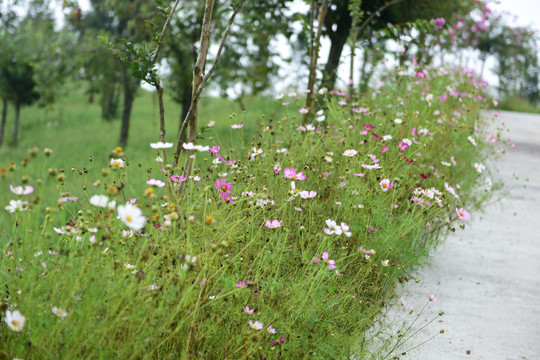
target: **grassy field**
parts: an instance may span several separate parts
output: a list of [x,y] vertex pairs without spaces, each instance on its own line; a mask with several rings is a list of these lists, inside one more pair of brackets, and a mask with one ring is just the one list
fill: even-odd
[[[109,122],[100,119],[101,110],[97,100],[91,105],[81,90],[81,85],[70,85],[70,88],[58,102],[48,108],[26,107],[21,111],[21,128],[18,148],[14,149],[7,146],[0,148],[0,158],[3,166],[7,160],[20,163],[26,155],[25,149],[36,147],[42,149],[46,147],[54,150],[55,154],[49,165],[59,167],[69,164],[79,168],[87,165],[89,155],[98,160],[105,160],[112,149],[116,147],[120,129],[120,118]],[[199,125],[204,125],[211,121],[216,121],[215,131],[227,142],[231,123],[245,122],[244,134],[247,140],[256,130],[256,126],[262,115],[273,116],[282,116],[282,106],[268,98],[252,97],[243,99],[246,108],[243,112],[239,103],[225,98],[204,98],[201,102]],[[150,160],[154,154],[148,151],[148,143],[159,141],[159,115],[155,93],[140,89],[135,101],[132,113],[128,145],[124,152],[129,153],[131,157],[140,161]],[[165,102],[167,141],[173,142],[177,139],[180,107],[166,96]],[[10,143],[12,115],[13,110],[9,107],[6,145]]]

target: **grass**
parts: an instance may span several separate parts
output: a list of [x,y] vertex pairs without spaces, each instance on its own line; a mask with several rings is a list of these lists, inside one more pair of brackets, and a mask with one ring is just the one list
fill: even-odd
[[532,103],[526,99],[523,99],[514,97],[514,98],[505,99],[500,101],[498,105],[499,110],[511,111],[537,114],[540,113],[540,107]]
[[[2,220],[0,236],[4,258],[0,265],[2,310],[19,311],[27,318],[21,333],[5,323],[0,329],[0,356],[45,359],[248,359],[347,359],[351,357],[378,359],[390,358],[395,345],[390,340],[381,350],[373,349],[371,335],[395,289],[396,282],[410,276],[425,260],[430,250],[448,233],[465,224],[456,211],[459,207],[470,211],[481,208],[498,184],[486,186],[486,172],[475,171],[492,146],[481,131],[482,93],[464,76],[457,74],[420,80],[390,74],[389,84],[350,105],[339,96],[327,97],[319,104],[327,120],[313,123],[314,130],[300,131],[301,118],[295,98],[288,107],[267,99],[249,99],[245,113],[236,111],[236,104],[222,99],[206,99],[201,110],[202,124],[214,119],[217,125],[203,134],[203,143],[220,146],[219,155],[232,162],[229,166],[207,152],[197,154],[194,177],[186,181],[186,190],[180,195],[170,179],[173,169],[160,170],[147,143],[158,140],[156,107],[149,93],[137,100],[126,158],[130,164],[120,169],[106,165],[116,136],[113,126],[97,121],[97,107],[85,105],[75,91],[54,116],[29,108],[21,146],[49,146],[54,139],[66,139],[69,145],[58,143],[49,159],[40,153],[24,167],[19,165],[25,154],[2,149],[18,166],[0,177],[0,186],[19,185],[24,176],[35,189],[25,210],[9,213]],[[105,208],[90,205],[90,197],[99,194],[116,203]],[[62,124],[48,131],[38,124],[57,117]],[[165,181],[164,188],[150,187],[144,183],[149,177]],[[449,86],[460,94],[438,102]],[[17,197],[6,191],[0,195],[2,205]],[[145,227],[127,230],[142,215]],[[56,204],[56,198],[69,195],[79,199]],[[64,319],[52,313],[52,306],[66,310]],[[244,122],[242,130],[231,130],[230,123]],[[217,181],[231,190],[223,196]],[[274,228],[264,225],[273,219],[280,225]],[[48,168],[66,169],[49,175]],[[122,205],[132,198],[137,207]],[[356,155],[344,156],[345,151],[355,149]],[[313,198],[300,191],[317,192]],[[174,119],[167,133],[174,134]]]

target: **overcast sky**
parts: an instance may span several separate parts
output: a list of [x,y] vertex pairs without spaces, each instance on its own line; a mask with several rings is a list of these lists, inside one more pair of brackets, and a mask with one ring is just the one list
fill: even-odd
[[497,0],[498,4],[493,4],[492,7],[495,10],[506,11],[517,16],[516,24],[523,25],[532,25],[540,34],[540,0]]

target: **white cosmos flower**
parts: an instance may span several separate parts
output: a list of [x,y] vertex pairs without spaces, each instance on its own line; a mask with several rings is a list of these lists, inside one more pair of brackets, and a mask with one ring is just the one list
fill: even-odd
[[397,118],[393,121],[397,124],[402,124],[403,122],[404,121],[398,118]]
[[137,230],[141,230],[145,226],[146,218],[140,208],[134,205],[130,204],[125,205],[121,205],[117,207],[118,215],[117,219],[119,219],[132,229]]
[[14,213],[18,211],[23,211],[27,210],[27,202],[24,202],[20,200],[10,200],[10,201],[9,205],[5,206],[5,210],[9,212],[10,213]]
[[160,187],[160,188],[165,186],[166,185],[163,181],[155,179],[149,179],[146,183],[149,185],[153,186]]
[[18,332],[22,331],[26,318],[17,310],[14,311],[6,310],[4,320],[10,329],[16,332]]
[[189,142],[183,144],[182,147],[187,150],[196,150],[201,152],[205,152],[209,150],[209,146],[195,145],[193,143]]
[[384,135],[383,138],[384,141],[387,141],[392,139],[392,136],[390,135]]
[[110,165],[117,168],[122,168],[126,165],[125,164],[124,160],[120,159],[116,159],[112,158],[110,162]]
[[332,219],[327,219],[326,222],[328,228],[324,228],[324,232],[327,234],[333,234],[340,235],[342,234],[342,230],[340,226],[338,225],[337,225],[336,221],[330,220]]
[[471,136],[468,136],[468,140],[475,146],[477,146],[475,139]]
[[343,232],[347,237],[351,237],[352,235],[353,234],[349,231],[350,229],[350,227],[345,223],[343,222],[342,221],[340,226]]
[[474,166],[477,172],[480,173],[481,173],[486,169],[484,165],[480,163],[474,163]]
[[55,306],[56,307],[52,307],[52,312],[57,316],[63,318],[67,317],[68,313],[63,309]]
[[434,193],[431,189],[425,189],[423,192],[425,196],[426,196],[431,199],[433,199],[435,194]]
[[294,196],[298,196],[300,190],[296,188],[295,183],[295,181],[291,181],[291,189],[290,193]]
[[345,152],[343,154],[344,156],[351,157],[357,154],[358,152],[356,150],[352,149],[347,149],[349,150],[345,150]]
[[156,149],[164,149],[171,148],[173,145],[173,143],[163,142],[160,141],[156,143],[150,143],[151,148]]
[[400,39],[405,42],[411,42],[412,40],[412,38],[410,36],[406,35],[400,35]]
[[93,195],[89,200],[90,204],[95,206],[102,207],[104,208],[108,206],[109,200],[109,198],[105,195]]
[[253,322],[251,319],[249,322],[249,325],[252,329],[257,330],[261,330],[263,327],[263,323],[258,321]]

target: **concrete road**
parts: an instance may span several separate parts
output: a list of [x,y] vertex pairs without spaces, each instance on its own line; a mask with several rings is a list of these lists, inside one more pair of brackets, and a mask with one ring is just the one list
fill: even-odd
[[463,232],[460,228],[434,251],[432,263],[424,268],[418,276],[423,280],[403,296],[405,300],[417,310],[425,303],[428,293],[433,293],[441,302],[430,303],[425,313],[429,317],[443,310],[445,314],[417,336],[403,351],[420,343],[441,329],[445,329],[446,333],[438,336],[421,347],[407,352],[401,359],[416,360],[481,360],[540,360],[540,116],[519,113],[503,112],[499,121],[504,122],[510,130],[509,136],[518,145],[499,160],[489,165],[496,168],[491,178],[502,178],[511,193],[500,202],[487,206],[484,214],[472,213],[469,225]]

